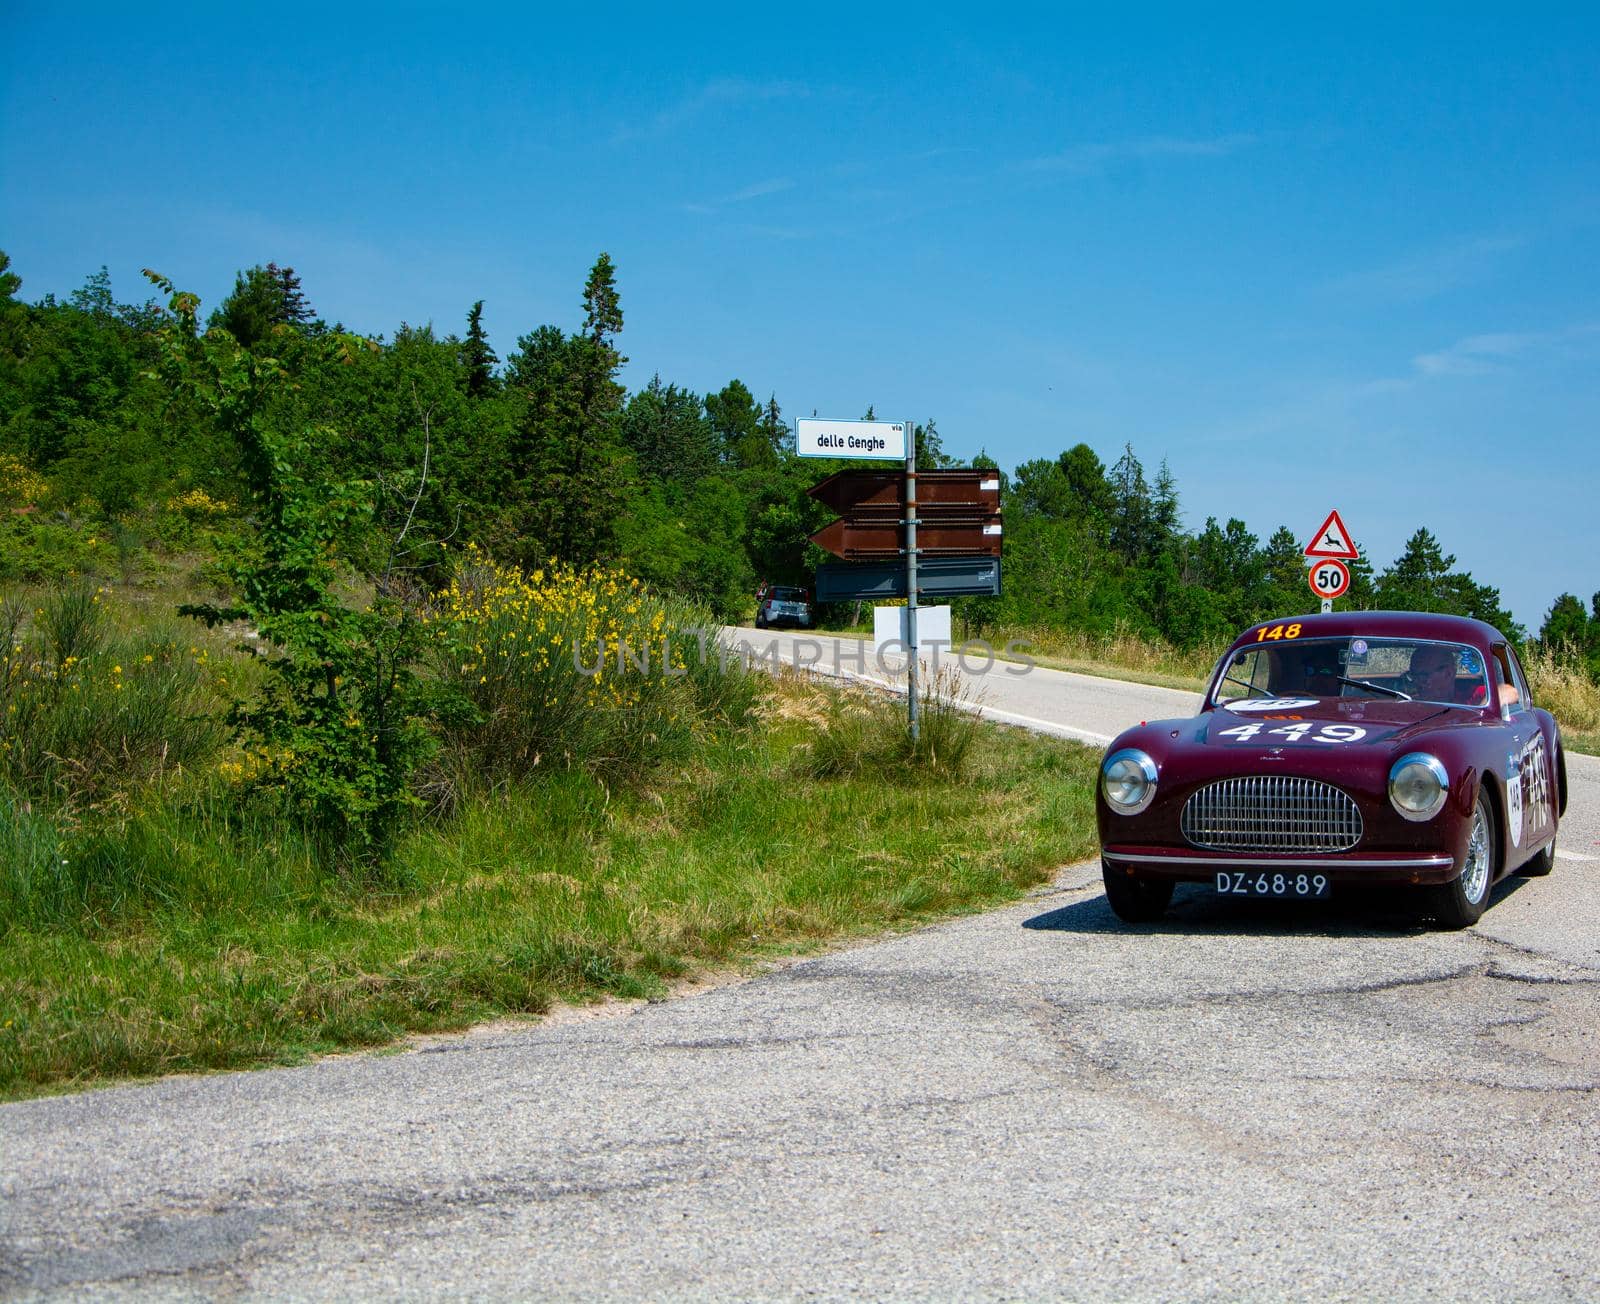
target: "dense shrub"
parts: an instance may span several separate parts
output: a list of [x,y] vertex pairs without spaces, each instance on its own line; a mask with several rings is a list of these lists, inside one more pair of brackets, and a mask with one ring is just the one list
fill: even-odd
[[743,722],[757,693],[755,678],[736,663],[725,664],[709,635],[710,615],[694,604],[656,595],[637,580],[615,570],[554,568],[528,571],[500,566],[471,548],[429,617],[437,679],[475,707],[476,718],[445,726],[446,750],[435,778],[438,798],[474,779],[496,783],[523,778],[542,766],[577,766],[613,774],[687,753],[698,731]]
[[14,598],[0,599],[0,778],[22,795],[70,810],[97,805],[153,781],[208,761],[222,741],[223,731],[210,706],[203,665],[192,650],[152,629],[125,636],[111,631],[98,590],[82,582],[51,593],[32,614]]

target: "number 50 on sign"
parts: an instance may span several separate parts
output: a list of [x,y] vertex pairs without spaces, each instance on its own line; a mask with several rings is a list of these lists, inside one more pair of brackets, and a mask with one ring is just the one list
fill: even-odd
[[1350,585],[1350,574],[1347,566],[1340,560],[1319,560],[1308,570],[1308,584],[1314,594],[1323,599],[1332,600],[1344,594]]

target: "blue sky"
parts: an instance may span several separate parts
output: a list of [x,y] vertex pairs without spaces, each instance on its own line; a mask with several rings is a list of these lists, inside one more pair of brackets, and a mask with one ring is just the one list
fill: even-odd
[[120,298],[144,298],[139,268],[152,265],[214,304],[240,267],[271,260],[295,266],[317,311],[374,334],[406,321],[457,331],[477,297],[500,353],[540,322],[575,323],[583,276],[601,249],[618,264],[631,386],[661,375],[704,392],[737,377],[793,415],[932,417],[958,457],[985,448],[1006,467],[1086,440],[1110,464],[1129,441],[1149,468],[1170,461],[1189,526],[1237,515],[1263,538],[1281,523],[1306,537],[1334,506],[1381,569],[1420,524],[1534,626],[1558,592],[1600,590],[1596,490],[1600,483],[1600,10],[1324,9],[1021,11],[805,7],[724,9],[480,7],[56,6],[2,4],[8,58],[0,82],[0,238],[30,297],[71,291],[104,262]]

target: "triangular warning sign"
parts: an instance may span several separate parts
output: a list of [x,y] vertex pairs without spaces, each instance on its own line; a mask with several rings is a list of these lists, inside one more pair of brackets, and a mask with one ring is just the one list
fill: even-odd
[[1354,546],[1338,512],[1334,510],[1317,530],[1303,552],[1308,557],[1331,558],[1357,560],[1360,554]]

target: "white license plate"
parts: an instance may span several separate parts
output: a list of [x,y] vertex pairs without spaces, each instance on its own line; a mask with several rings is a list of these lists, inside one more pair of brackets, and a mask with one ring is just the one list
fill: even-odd
[[1306,871],[1276,870],[1246,870],[1242,871],[1218,871],[1215,877],[1216,890],[1223,895],[1269,898],[1326,898],[1330,893],[1330,882],[1325,874]]

